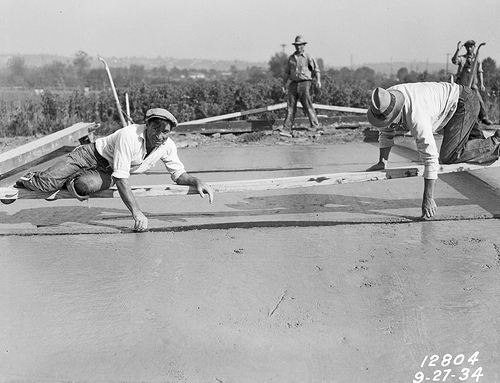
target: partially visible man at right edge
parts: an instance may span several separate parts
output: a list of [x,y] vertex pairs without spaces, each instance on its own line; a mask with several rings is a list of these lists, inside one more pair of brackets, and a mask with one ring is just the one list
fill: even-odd
[[300,101],[310,121],[310,130],[315,131],[319,129],[319,124],[317,116],[312,103],[311,90],[314,82],[314,86],[318,91],[321,87],[321,79],[320,70],[316,60],[310,55],[304,51],[307,43],[303,36],[298,35],[293,44],[295,47],[295,53],[289,56],[284,75],[282,89],[285,93],[288,80],[290,80],[288,87],[287,112],[283,127],[284,131],[290,131],[293,127],[298,101]]
[[471,89],[477,94],[480,104],[479,121],[486,125],[492,125],[492,122],[489,120],[486,108],[480,92],[485,92],[485,88],[484,84],[483,75],[482,63],[478,60],[476,69],[474,72],[474,62],[476,58],[474,51],[476,44],[474,40],[468,40],[463,45],[466,49],[466,54],[458,56],[458,54],[462,46],[460,41],[458,42],[456,51],[451,60],[453,64],[458,65],[456,77],[456,83],[460,85],[468,86],[472,76],[472,82]]
[[[475,92],[466,86],[445,82],[419,82],[421,83],[397,84],[387,89],[377,88],[373,91],[367,114],[368,121],[379,130],[379,162],[367,169],[369,171],[381,170],[386,168],[394,141],[395,131],[400,129],[407,130],[415,138],[417,149],[424,164],[424,190],[422,204],[422,218],[431,218],[437,213],[437,206],[433,196],[439,169],[439,161],[443,164],[453,164],[467,162],[489,164],[500,158],[500,128],[493,136],[486,138],[478,125],[479,101]],[[442,143],[439,152],[434,134],[443,131]]]

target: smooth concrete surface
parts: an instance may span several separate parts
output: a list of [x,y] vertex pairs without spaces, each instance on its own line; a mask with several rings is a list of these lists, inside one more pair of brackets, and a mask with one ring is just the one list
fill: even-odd
[[[441,175],[436,189],[437,218],[423,221],[419,218],[423,183],[422,177],[278,191],[217,194],[212,205],[197,195],[141,199],[139,203],[150,221],[150,232],[133,234],[131,216],[120,199],[91,199],[89,203],[73,201],[20,200],[0,208],[0,382],[414,382],[438,381],[459,382],[500,382],[500,329],[498,292],[500,288],[500,197],[497,169]],[[188,170],[208,182],[215,181],[364,170],[379,159],[376,144],[351,143],[342,145],[180,149],[180,155]],[[403,166],[419,160],[410,143],[401,141],[391,155],[391,166]],[[160,166],[153,169],[161,174],[131,177],[135,184],[167,183],[169,179]],[[245,168],[308,168],[299,170],[237,172]],[[2,187],[13,180],[2,180]]]

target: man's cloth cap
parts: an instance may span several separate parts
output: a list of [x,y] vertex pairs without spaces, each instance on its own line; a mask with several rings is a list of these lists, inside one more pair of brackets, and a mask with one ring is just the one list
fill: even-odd
[[476,44],[474,40],[469,40],[465,42],[464,45],[465,46],[475,46]]
[[378,128],[389,126],[401,113],[404,102],[404,96],[402,92],[394,89],[386,90],[382,88],[378,87],[372,93],[370,104],[367,114],[368,121],[374,126]]
[[295,42],[291,44],[293,45],[298,45],[307,44],[307,42],[302,35],[298,35],[297,37],[296,35]]
[[149,109],[146,113],[146,122],[153,118],[157,118],[162,119],[168,121],[172,124],[172,127],[177,127],[178,123],[175,117],[169,112],[165,109],[161,108],[152,108],[154,109]]

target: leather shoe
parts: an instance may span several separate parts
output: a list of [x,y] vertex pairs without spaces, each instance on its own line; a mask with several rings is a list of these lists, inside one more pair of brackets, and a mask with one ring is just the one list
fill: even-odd
[[28,190],[27,184],[29,184],[35,173],[33,172],[28,172],[19,178],[15,183],[15,187],[18,188],[27,188]]
[[497,129],[492,137],[495,143],[499,144],[500,142],[500,129]]

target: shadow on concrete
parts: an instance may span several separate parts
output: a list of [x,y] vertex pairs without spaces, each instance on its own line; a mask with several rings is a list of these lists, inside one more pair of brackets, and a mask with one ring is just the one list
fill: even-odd
[[[150,228],[149,232],[175,231],[174,232],[208,229],[253,228],[264,227],[312,227],[346,225],[420,222],[425,221],[418,216],[408,216],[390,213],[395,210],[413,208],[420,210],[421,199],[389,199],[323,194],[293,194],[289,195],[249,197],[237,203],[225,205],[234,210],[210,212],[160,213],[144,212],[149,219],[154,219],[166,222],[176,222],[180,225]],[[69,206],[67,207],[50,207],[25,209],[11,215],[0,211],[0,224],[13,224],[30,223],[36,227],[56,227],[70,222],[106,228],[115,227],[122,233],[132,233],[133,229],[113,224],[108,221],[132,220],[127,209],[117,209]],[[453,198],[435,199],[439,207],[457,207],[478,204],[487,207],[480,196],[472,195],[473,199]],[[492,212],[492,216],[438,216],[428,221],[468,220],[483,219],[499,219],[500,215]],[[326,213],[351,213],[348,218],[331,219],[317,215]],[[206,218],[206,223],[189,224],[189,218]],[[304,214],[304,219],[290,219],[285,216]],[[209,222],[215,218],[226,218],[226,222]],[[240,217],[253,217],[247,221],[242,221]],[[239,218],[232,222],[231,218]],[[254,219],[261,216],[261,220]]]
[[[229,222],[213,224],[207,223],[164,228],[155,228],[150,231],[173,230],[191,230],[205,228],[216,228],[274,226],[327,226],[346,223],[339,220],[329,220],[324,217],[314,218],[313,214],[338,213],[348,213],[353,215],[348,219],[349,224],[368,222],[421,221],[420,217],[390,213],[399,209],[417,208],[420,212],[421,199],[392,199],[326,194],[302,194],[295,194],[249,197],[240,202],[226,205],[230,210],[210,212],[199,212],[161,213],[144,211],[148,218],[168,222],[188,223],[190,218],[227,218]],[[109,227],[110,220],[132,220],[127,209],[99,208],[84,206],[54,206],[49,207],[24,209],[12,215],[0,211],[0,224],[14,224],[29,223],[37,227],[57,226],[69,222],[98,226]],[[436,198],[437,207],[457,207],[458,213],[454,219],[472,219],[460,215],[460,206],[476,205],[491,214],[490,218],[498,218],[500,214],[498,206],[500,191],[490,186],[471,174],[465,173],[442,174],[439,178],[466,198]],[[301,220],[279,219],[279,216],[296,215],[309,215]],[[242,222],[240,217],[253,217],[247,222]],[[260,216],[264,217],[260,222],[254,219]],[[231,222],[232,217],[239,218],[237,222]],[[441,219],[438,215],[432,220]],[[361,217],[354,217],[360,213]]]
[[500,210],[498,201],[500,201],[500,191],[487,183],[470,172],[459,172],[459,173],[440,174],[438,178],[444,182],[464,196],[472,204],[478,205],[478,206],[492,214],[498,214]]
[[[421,208],[421,199],[387,199],[325,194],[292,194],[289,195],[249,197],[238,203],[225,205],[234,210],[230,211],[206,212],[166,213],[146,213],[147,217],[165,221],[180,220],[184,218],[205,217],[210,218],[271,216],[286,215],[330,213],[345,213],[371,215],[383,217],[397,217],[412,220],[416,217],[408,217],[384,212],[384,210],[392,210],[412,208]],[[469,200],[456,198],[437,198],[436,203],[440,206],[463,206],[472,204]],[[129,217],[106,215],[101,220],[114,220],[123,218],[130,219]]]

